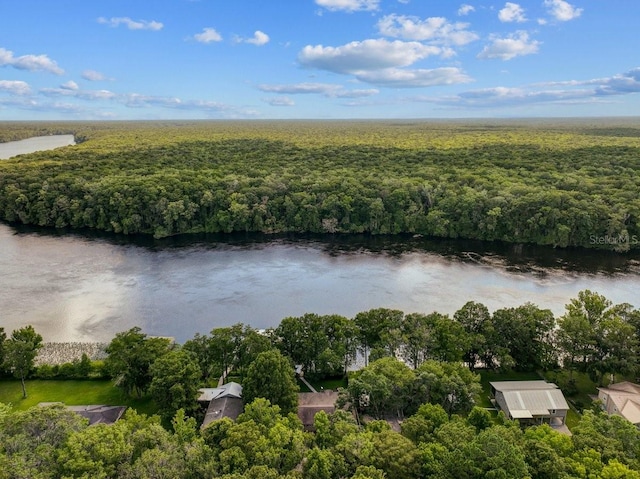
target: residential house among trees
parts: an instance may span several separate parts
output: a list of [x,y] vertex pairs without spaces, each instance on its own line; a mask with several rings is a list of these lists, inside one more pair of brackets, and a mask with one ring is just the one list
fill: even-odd
[[602,401],[603,407],[608,414],[622,416],[636,426],[640,426],[640,385],[627,381],[611,384],[606,388],[602,387],[598,388],[598,399]]
[[206,414],[202,426],[203,428],[211,422],[227,417],[234,420],[243,412],[242,387],[239,383],[234,382],[230,382],[215,388],[204,388],[199,390],[201,394],[197,401],[204,403],[208,403]]
[[491,394],[497,407],[504,412],[509,419],[517,420],[524,425],[545,423],[554,426],[564,425],[569,406],[561,390],[555,384],[540,380],[538,381],[506,381],[490,382]]

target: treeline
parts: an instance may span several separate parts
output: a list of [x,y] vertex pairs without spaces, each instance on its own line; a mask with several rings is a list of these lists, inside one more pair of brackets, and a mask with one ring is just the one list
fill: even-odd
[[77,128],[76,136],[90,139],[79,146],[41,153],[0,163],[0,216],[6,221],[56,227],[89,228],[128,234],[149,234],[159,237],[184,233],[251,231],[270,233],[290,232],[395,234],[411,233],[429,236],[614,249],[622,252],[640,245],[640,200],[635,193],[640,189],[640,142],[635,129],[554,129],[429,124],[274,124],[248,125],[136,125],[129,131],[115,124],[101,129],[95,123]]
[[[166,338],[148,336],[136,328],[117,334],[110,343],[102,367],[126,393],[136,396],[150,394],[159,405],[160,417],[149,418],[131,411],[116,424],[87,427],[85,420],[59,406],[15,412],[0,403],[0,478],[179,478],[218,477],[228,479],[351,479],[548,478],[640,478],[640,431],[629,421],[594,410],[586,410],[569,438],[544,425],[523,429],[500,414],[497,419],[476,405],[480,388],[476,367],[525,370],[558,368],[559,362],[570,368],[587,371],[597,380],[608,374],[636,373],[640,312],[627,304],[615,305],[599,294],[585,290],[567,304],[565,314],[556,320],[551,312],[530,304],[490,312],[480,303],[469,302],[453,315],[404,313],[398,310],[378,309],[363,312],[350,319],[341,316],[308,314],[284,319],[277,328],[260,332],[243,324],[215,329],[177,346]],[[295,413],[297,402],[293,364],[299,364],[311,379],[345,374],[345,367],[358,355],[368,364],[358,371],[349,373],[348,385],[340,394],[339,405],[350,407],[356,416],[344,410],[315,415],[313,434],[305,432]],[[221,419],[200,430],[195,398],[199,387],[216,384],[219,374],[232,374],[244,385],[245,410],[236,421]],[[27,375],[43,339],[29,326],[13,332],[10,337],[0,334],[0,352],[5,366],[19,377]],[[403,418],[399,432],[393,430],[383,418]],[[76,367],[88,366],[85,358]]]
[[570,436],[563,435],[544,425],[524,429],[501,416],[495,424],[486,410],[476,407],[467,416],[449,415],[441,406],[425,404],[403,422],[401,432],[393,431],[385,421],[370,421],[364,426],[358,425],[350,414],[339,410],[331,415],[320,411],[315,417],[315,434],[305,432],[295,414],[287,415],[264,399],[257,399],[248,405],[235,422],[228,419],[217,420],[203,430],[180,410],[173,419],[171,430],[162,427],[157,417],[147,417],[130,410],[116,424],[87,427],[86,420],[60,406],[37,407],[21,412],[13,412],[0,403],[0,477],[40,479],[74,478],[183,479],[199,478],[250,479],[434,479],[466,478],[471,479],[499,478],[512,479],[636,479],[640,478],[637,449],[640,442],[640,430],[623,418],[587,410]]
[[445,363],[464,364],[472,372],[479,368],[499,371],[544,371],[561,367],[587,373],[597,384],[612,376],[631,376],[640,372],[640,311],[627,304],[614,304],[602,295],[585,289],[567,304],[565,313],[557,319],[550,310],[528,303],[512,308],[502,308],[491,313],[484,304],[469,301],[451,317],[440,313],[405,313],[399,310],[380,308],[359,313],[352,319],[337,315],[306,314],[302,316],[284,318],[276,328],[261,333],[241,324],[226,328],[216,328],[207,335],[197,335],[182,346],[196,356],[203,372],[203,378],[216,377],[232,369],[241,376],[256,355],[272,347],[276,348],[294,364],[301,365],[305,375],[316,378],[344,375],[357,358],[363,366],[382,358],[399,359],[414,370],[431,361]]
[[[379,308],[359,313],[352,318],[336,315],[319,315],[311,313],[282,319],[277,327],[262,332],[243,324],[213,329],[209,334],[197,334],[182,345],[175,345],[165,338],[149,338],[138,328],[117,334],[106,349],[107,357],[102,361],[92,363],[86,356],[60,366],[24,364],[15,358],[9,361],[10,346],[20,352],[19,343],[0,329],[0,361],[10,373],[14,363],[20,364],[19,372],[26,377],[113,377],[127,394],[141,395],[147,392],[153,378],[151,371],[154,361],[176,348],[187,353],[197,365],[197,382],[202,385],[216,384],[221,375],[233,374],[243,380],[249,367],[261,353],[276,349],[294,365],[299,365],[306,376],[312,379],[345,376],[355,363],[359,369],[382,358],[398,359],[415,371],[428,362],[463,364],[472,372],[479,368],[497,371],[547,371],[560,368],[587,373],[594,382],[601,384],[605,378],[638,375],[640,371],[640,311],[629,304],[615,304],[595,291],[583,290],[568,303],[564,314],[557,318],[549,311],[529,302],[517,307],[499,309],[491,313],[483,303],[468,302],[451,316],[439,313],[405,313],[399,310]],[[28,344],[37,344],[33,357],[41,347],[42,338],[29,326],[18,331]]]

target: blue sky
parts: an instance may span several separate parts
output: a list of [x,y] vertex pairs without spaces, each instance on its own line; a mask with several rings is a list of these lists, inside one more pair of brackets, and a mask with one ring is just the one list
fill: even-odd
[[109,119],[276,119],[539,117],[626,116],[640,113],[640,3],[636,0],[524,0],[512,2],[477,0],[157,0],[0,0],[0,120]]

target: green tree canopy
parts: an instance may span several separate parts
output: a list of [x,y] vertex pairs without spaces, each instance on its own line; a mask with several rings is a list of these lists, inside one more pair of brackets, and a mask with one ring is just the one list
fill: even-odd
[[299,389],[295,379],[295,372],[289,360],[276,350],[270,350],[259,354],[249,366],[243,384],[243,398],[246,403],[250,403],[257,398],[264,398],[281,408],[283,414],[297,411],[298,398],[297,394]]
[[17,378],[21,379],[23,398],[27,398],[25,380],[34,365],[34,361],[37,355],[38,351],[42,346],[42,336],[36,332],[33,326],[29,325],[13,331],[10,338],[7,340],[3,341],[4,351],[4,367],[9,371]]
[[169,352],[172,344],[168,338],[150,337],[143,333],[139,327],[135,327],[125,332],[117,333],[106,349],[108,356],[105,360],[105,368],[114,380],[115,384],[124,390],[126,394],[134,394],[141,396],[147,389],[151,382],[152,378],[150,369],[152,364],[160,357]]
[[194,412],[198,406],[196,401],[200,384],[201,371],[194,357],[187,351],[183,350],[171,351],[155,360],[150,369],[152,378],[149,388],[149,392],[158,406],[163,420],[168,423],[180,408],[188,414]]

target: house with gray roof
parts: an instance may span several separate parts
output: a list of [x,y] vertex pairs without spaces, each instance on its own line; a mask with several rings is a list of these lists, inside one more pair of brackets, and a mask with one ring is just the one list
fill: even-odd
[[518,420],[522,425],[547,424],[554,426],[564,426],[569,406],[562,392],[557,385],[540,380],[538,381],[499,381],[490,383],[492,397],[497,407],[504,412],[509,419]]
[[76,413],[89,420],[89,425],[102,424],[112,424],[119,420],[123,415],[128,407],[124,406],[96,405],[79,405],[69,406],[65,405],[61,402],[42,402],[37,405],[40,407],[45,407],[53,405],[62,405],[68,410]]
[[199,390],[200,394],[198,401],[204,403],[208,403],[206,414],[201,427],[203,428],[212,422],[226,417],[230,419],[234,420],[243,412],[242,386],[235,382],[230,382],[215,388],[203,388]]

